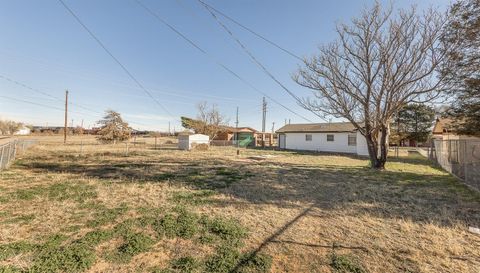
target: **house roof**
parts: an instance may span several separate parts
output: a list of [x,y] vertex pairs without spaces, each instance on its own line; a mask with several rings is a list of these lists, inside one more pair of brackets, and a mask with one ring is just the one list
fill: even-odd
[[255,133],[258,131],[250,127],[237,127],[239,128],[231,127],[225,127],[225,129],[226,131],[234,133],[235,132],[251,132]]
[[288,124],[282,127],[276,131],[277,133],[298,132],[351,132],[356,130],[353,124],[349,122],[334,122],[330,123],[320,123],[298,124]]
[[442,134],[448,130],[449,130],[453,121],[451,119],[447,118],[437,118],[437,119],[432,131],[433,134]]

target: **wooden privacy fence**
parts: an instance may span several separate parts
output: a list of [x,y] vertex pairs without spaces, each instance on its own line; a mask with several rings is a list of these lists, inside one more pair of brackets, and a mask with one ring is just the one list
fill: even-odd
[[480,140],[472,140],[434,140],[429,152],[429,158],[437,162],[442,168],[463,180],[468,185],[480,191]]
[[15,159],[18,154],[22,154],[29,147],[35,143],[36,143],[36,140],[17,140],[15,139],[0,145],[0,171],[4,169],[7,169],[10,165]]

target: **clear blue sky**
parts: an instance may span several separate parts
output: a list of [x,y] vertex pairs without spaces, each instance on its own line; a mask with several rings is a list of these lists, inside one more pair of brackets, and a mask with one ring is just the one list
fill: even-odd
[[[69,90],[71,101],[101,112],[107,109],[118,110],[137,129],[167,130],[169,120],[178,131],[180,127],[179,116],[196,116],[196,104],[202,101],[216,104],[234,125],[236,106],[240,109],[240,125],[261,129],[261,95],[225,71],[210,58],[201,53],[147,13],[132,0],[64,0],[110,50],[153,95],[173,114],[172,118],[150,99],[103,50],[56,0],[0,0],[0,74],[57,97],[63,97],[65,88]],[[375,1],[339,0],[241,0],[233,1],[207,0],[206,2],[270,39],[301,56],[315,54],[317,46],[335,40],[335,22],[346,22]],[[259,89],[291,109],[314,121],[323,122],[296,104],[294,100],[252,63],[249,58],[196,0],[143,0],[144,3],[196,43]],[[17,120],[36,125],[63,125],[63,111],[30,104],[25,101],[61,108],[64,102],[39,94],[0,78],[0,118]],[[309,96],[309,91],[296,85],[291,79],[291,75],[296,69],[299,61],[225,20],[234,32],[281,82],[300,96]],[[288,118],[293,123],[306,122],[268,99],[267,130],[275,123],[278,129]],[[85,127],[92,126],[102,115],[71,105],[70,121],[78,126],[83,118]],[[403,8],[416,3],[420,10],[432,6],[446,11],[449,0],[397,0],[395,6]]]

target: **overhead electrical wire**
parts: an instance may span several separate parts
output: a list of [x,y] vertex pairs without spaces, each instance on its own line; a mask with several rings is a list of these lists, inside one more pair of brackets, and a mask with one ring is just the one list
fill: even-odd
[[[245,44],[241,42],[239,38],[219,19],[215,12],[210,9],[208,5],[205,5],[203,1],[198,0],[205,8],[211,15],[220,26],[222,28],[228,33],[231,37],[245,52],[250,58],[252,62],[262,69],[262,71],[281,87],[285,91],[292,97],[304,108],[308,110],[307,105],[297,96],[282,83],[260,62],[246,46]],[[309,110],[311,112],[320,118],[325,119],[320,115],[313,111]]]
[[211,59],[218,65],[248,86],[257,92],[263,95],[272,101],[285,109],[291,113],[309,122],[313,122],[302,115],[297,113],[279,102],[264,92],[260,90],[253,85],[235,72],[219,61],[206,51],[178,30],[172,25],[167,22],[162,18],[155,12],[145,5],[139,0],[134,0],[137,4],[145,10],[160,22],[169,28],[195,48],[207,56]]
[[[63,99],[52,95],[48,93],[20,82],[12,79],[1,74],[0,77],[6,80],[22,87],[26,88],[35,92],[49,97],[61,102],[65,101]],[[26,103],[43,107],[49,108],[51,109],[64,111],[65,109],[58,107],[48,105],[30,101],[20,99],[6,96],[0,96],[0,97],[15,101]],[[104,112],[97,111],[77,103],[69,102],[69,105],[74,105],[78,107],[91,112],[102,115]],[[96,115],[92,115],[92,114],[75,111],[70,110],[69,112],[81,115],[85,115],[93,117],[99,117]],[[143,123],[133,122],[129,122],[129,123],[138,125],[143,126],[149,126]]]
[[[36,88],[31,87],[24,83],[17,81],[19,80],[14,80],[10,78],[3,75],[0,75],[0,78],[4,79],[12,83],[20,86],[30,90],[32,91],[43,95],[54,99],[58,101],[64,101],[64,99],[62,98],[57,97]],[[71,102],[68,103],[75,106],[76,106],[85,110],[97,113],[101,113],[101,112],[94,110],[90,108],[77,103]]]
[[127,69],[125,65],[122,64],[119,59],[114,56],[111,52],[95,34],[88,28],[76,14],[63,0],[58,0],[61,4],[74,18],[88,33],[103,49],[122,69],[137,85],[144,92],[162,109],[169,115],[174,119],[173,115],[169,112],[167,108],[161,104],[133,74]]
[[[60,107],[57,107],[40,103],[30,101],[16,98],[0,95],[1,98],[3,98],[11,100],[25,103],[39,106],[52,109],[54,110],[65,111],[65,109]],[[75,111],[69,111],[69,112],[82,115],[89,115],[93,117],[94,115],[89,114]]]
[[261,35],[250,28],[242,24],[241,23],[212,6],[204,2],[205,1],[198,0],[200,3],[214,11],[223,17],[237,25],[254,35],[261,39],[277,48],[291,56],[303,62],[303,59],[299,56],[291,51],[281,46],[262,35]]

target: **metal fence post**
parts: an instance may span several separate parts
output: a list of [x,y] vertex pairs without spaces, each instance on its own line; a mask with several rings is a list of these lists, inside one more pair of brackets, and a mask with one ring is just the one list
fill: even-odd
[[4,151],[5,145],[3,145],[0,153],[0,170],[3,169],[3,165]]
[[5,168],[6,166],[7,168],[10,161],[11,151],[11,143],[9,143],[7,147],[8,147],[8,149],[7,156],[8,156],[5,164]]

